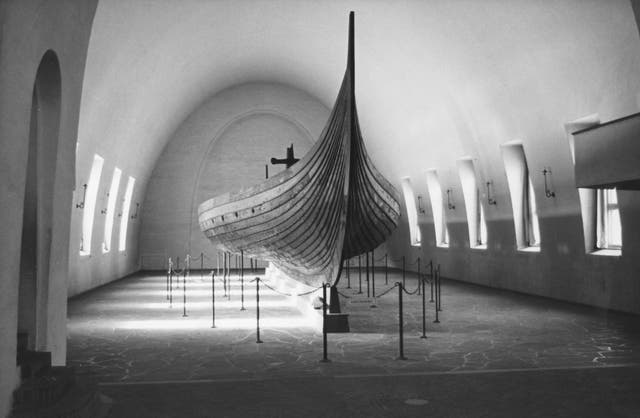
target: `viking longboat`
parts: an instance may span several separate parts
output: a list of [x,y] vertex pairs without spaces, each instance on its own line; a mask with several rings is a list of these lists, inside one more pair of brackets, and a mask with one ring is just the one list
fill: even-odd
[[396,227],[400,213],[397,190],[376,170],[366,152],[358,122],[354,90],[354,15],[351,11],[349,18],[348,58],[345,75],[333,109],[320,137],[309,152],[297,163],[262,183],[234,193],[229,193],[207,200],[199,206],[199,221],[201,229],[218,249],[269,261],[289,277],[314,287],[327,283],[332,285],[332,295],[339,280],[344,260],[372,250],[384,242]]

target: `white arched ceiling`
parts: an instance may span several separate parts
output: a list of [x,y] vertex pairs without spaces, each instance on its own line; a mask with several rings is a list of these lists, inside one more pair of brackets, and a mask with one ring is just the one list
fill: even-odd
[[[597,112],[604,121],[637,111],[637,94],[640,89],[640,52],[636,25],[629,0],[517,1],[301,1],[103,0],[98,5],[88,54],[79,131],[78,177],[86,176],[90,152],[99,151],[145,182],[163,148],[181,122],[210,96],[230,86],[256,81],[287,84],[307,92],[331,108],[344,71],[346,59],[348,11],[356,11],[356,90],[360,121],[368,150],[378,168],[398,186],[401,176],[416,178],[418,193],[423,194],[425,169],[437,168],[445,188],[458,178],[454,161],[465,154],[477,158],[481,175],[493,179],[498,195],[506,193],[506,183],[498,146],[508,140],[521,139],[533,172],[551,165],[557,188],[573,189],[573,170],[563,127],[566,122]],[[577,213],[577,192],[560,194],[554,204]],[[509,209],[506,204],[496,208],[495,214]]]

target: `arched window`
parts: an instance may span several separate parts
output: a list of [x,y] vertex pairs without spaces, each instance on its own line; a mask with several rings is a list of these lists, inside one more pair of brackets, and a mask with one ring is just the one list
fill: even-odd
[[418,222],[415,198],[409,177],[405,177],[401,179],[401,184],[405,201],[405,205],[407,209],[407,213],[410,235],[410,242],[412,246],[420,246],[421,242],[421,235]]
[[91,255],[91,250],[92,236],[95,212],[96,203],[104,159],[95,153],[86,190],[86,194],[84,208],[82,228],[82,236],[80,246],[80,255]]
[[439,247],[449,247],[449,236],[444,208],[443,195],[436,170],[428,170],[426,174],[428,190],[433,214],[436,239],[436,245]]
[[129,215],[131,202],[135,180],[131,175],[128,179],[127,185],[125,191],[124,199],[121,214],[120,226],[119,235],[119,251],[126,251],[127,233],[129,219]]
[[116,167],[113,174],[111,185],[109,190],[107,210],[105,224],[103,248],[103,253],[109,252],[111,247],[113,224],[116,204],[121,175],[121,170]]
[[513,141],[506,144],[502,145],[502,154],[509,187],[513,211],[516,240],[517,249],[525,251],[539,251],[540,243],[540,236],[536,201],[534,188],[530,177],[529,170],[522,144],[517,141]]
[[480,192],[479,188],[473,160],[469,157],[458,160],[459,177],[460,176],[467,215],[470,248],[486,249],[487,239],[487,232],[483,208],[480,197]]

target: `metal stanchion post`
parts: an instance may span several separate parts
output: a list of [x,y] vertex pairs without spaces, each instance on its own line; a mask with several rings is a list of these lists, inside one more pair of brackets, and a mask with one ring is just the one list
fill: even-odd
[[231,298],[231,294],[232,282],[231,278],[232,272],[232,268],[231,264],[232,258],[232,254],[229,252],[227,252],[227,297],[229,301]]
[[373,251],[372,252],[371,256],[372,262],[371,275],[372,295],[375,301],[376,296],[375,287],[375,255]]
[[437,270],[438,281],[437,284],[437,291],[438,295],[437,300],[437,306],[439,311],[442,311],[442,300],[441,285],[441,281],[440,266],[438,263]]
[[200,259],[201,263],[200,276],[200,280],[203,281],[203,274],[204,258],[204,254],[205,253],[201,252]]
[[367,252],[365,253],[366,261],[366,274],[367,294],[368,299],[370,296],[370,288],[369,269],[370,265],[369,264],[369,252]]
[[403,254],[402,259],[402,285],[405,286],[406,280],[406,268],[405,257]]
[[420,278],[421,282],[420,284],[422,288],[422,334],[421,338],[425,339],[427,338],[426,333],[426,297],[425,284],[425,280]]
[[361,262],[361,255],[358,255],[358,266],[359,284],[359,289],[358,294],[362,294],[362,281]]
[[186,310],[186,281],[188,270],[189,269],[186,269],[187,266],[185,266],[184,274],[183,275],[183,317],[187,317],[188,316]]
[[[180,257],[176,257],[176,270],[179,270],[180,268]],[[179,276],[176,281],[176,287],[179,288]]]
[[241,292],[241,311],[242,311],[246,310],[244,306],[244,265],[243,250],[241,250],[241,267],[240,272]]
[[260,338],[260,316],[259,299],[260,301],[259,294],[259,286],[260,278],[256,276],[256,319],[257,323],[256,336],[256,343],[263,343],[263,342]]
[[434,303],[434,281],[435,283],[434,275],[433,262],[431,259],[429,264],[430,274],[429,272],[430,280],[430,303]]
[[436,285],[436,289],[435,296],[436,300],[435,301],[435,318],[434,323],[440,323],[438,315],[439,310],[438,306],[439,302],[438,288],[439,274],[438,269],[436,268],[434,273],[434,277]]
[[386,253],[385,256],[385,285],[388,285],[388,253]]
[[173,282],[173,269],[171,269],[170,272],[169,285],[170,283],[169,290],[169,300],[170,304],[169,307],[172,308],[172,300]]
[[418,257],[417,262],[418,283],[418,294],[422,293],[421,292],[420,279],[421,281],[421,268],[420,264],[421,262],[420,257]]
[[399,314],[398,312],[399,320],[399,355],[396,360],[408,360],[404,355],[403,331],[403,293],[404,287],[401,283],[397,282],[396,284],[399,290]]
[[220,276],[220,264],[219,255],[219,251],[216,251],[216,258],[217,264],[216,262],[217,270],[217,275]]
[[326,287],[329,286],[325,283],[323,283],[323,308],[322,306],[323,312],[323,357],[321,362],[331,362],[328,358],[327,349],[327,329],[326,325],[327,321],[327,294]]
[[227,264],[226,252],[223,252],[223,283],[224,293],[224,297],[227,297],[227,273],[226,262]]
[[212,285],[211,289],[212,293],[211,294],[212,314],[212,324],[211,328],[216,328],[215,321],[215,274],[213,270],[211,272],[211,285]]
[[170,286],[170,273],[172,269],[172,262],[171,258],[169,258],[167,271],[166,284],[166,299],[169,300]]
[[347,274],[347,289],[351,289],[350,276],[350,259],[348,259],[346,260],[347,264],[346,272]]

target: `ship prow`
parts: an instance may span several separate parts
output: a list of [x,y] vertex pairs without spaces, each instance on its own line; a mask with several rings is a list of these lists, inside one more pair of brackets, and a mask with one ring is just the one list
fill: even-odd
[[278,269],[292,278],[313,287],[326,283],[334,286],[338,282],[343,260],[372,250],[384,242],[397,226],[400,213],[397,191],[374,167],[366,152],[358,121],[354,90],[354,15],[351,11],[349,23],[349,42],[347,66],[340,90],[326,125],[312,149],[295,165],[259,184],[239,191],[218,196],[204,202],[198,207],[200,228],[217,248],[272,262]]

